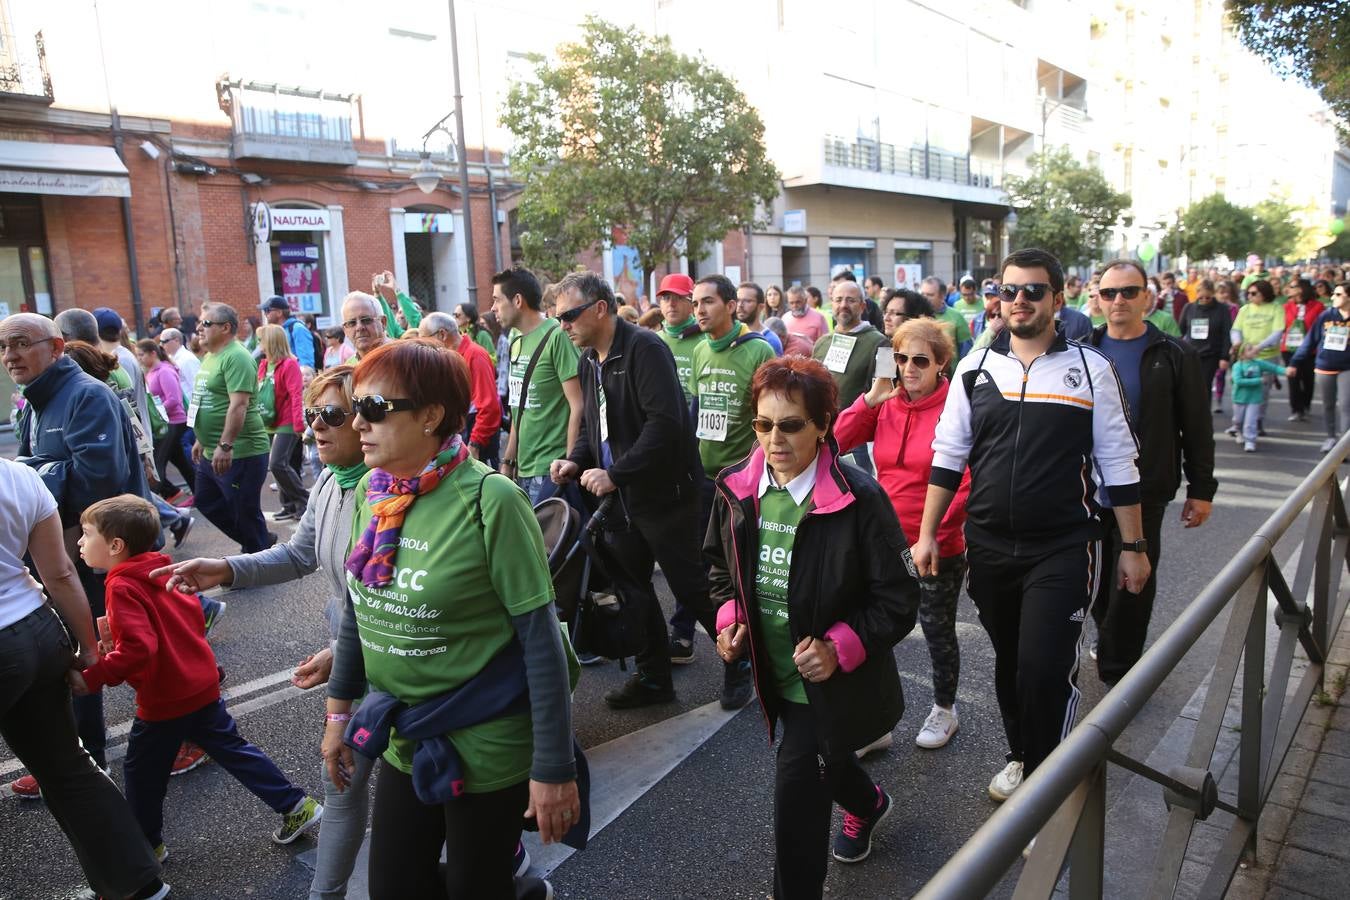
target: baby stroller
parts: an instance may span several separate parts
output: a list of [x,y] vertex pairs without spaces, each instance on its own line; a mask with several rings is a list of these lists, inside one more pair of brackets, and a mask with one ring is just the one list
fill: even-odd
[[618,496],[612,493],[603,499],[593,514],[584,522],[576,509],[558,496],[546,499],[535,505],[534,512],[541,529],[555,593],[555,605],[559,619],[568,625],[574,648],[581,652],[618,660],[622,669],[626,670],[626,657],[636,655],[642,648],[644,634],[640,620],[636,620],[637,611],[614,594],[594,592],[595,585],[605,580],[597,541]]

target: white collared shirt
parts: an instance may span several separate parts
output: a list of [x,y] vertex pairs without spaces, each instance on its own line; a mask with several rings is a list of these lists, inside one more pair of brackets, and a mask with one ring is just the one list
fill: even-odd
[[[817,454],[802,472],[781,488],[788,491],[797,505],[801,505],[804,500],[811,496],[816,480]],[[767,461],[762,472],[756,496],[760,498],[771,488],[779,488]]]

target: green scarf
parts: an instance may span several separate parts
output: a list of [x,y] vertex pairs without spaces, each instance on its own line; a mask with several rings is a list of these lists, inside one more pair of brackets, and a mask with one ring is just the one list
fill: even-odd
[[686,330],[691,326],[696,324],[696,318],[691,315],[689,318],[679,325],[673,327],[667,323],[663,325],[663,329],[666,334],[673,338],[681,338]]
[[331,471],[342,490],[349,490],[355,487],[369,470],[363,461],[349,466],[339,466],[328,463],[327,468]]
[[724,337],[715,340],[709,336],[708,343],[711,349],[715,352],[721,352],[730,347],[734,340],[740,336],[746,329],[743,323],[737,322],[733,328]]

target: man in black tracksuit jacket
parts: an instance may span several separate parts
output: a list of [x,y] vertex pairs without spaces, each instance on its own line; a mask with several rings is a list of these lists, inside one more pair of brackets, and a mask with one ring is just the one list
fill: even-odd
[[668,347],[655,333],[635,327],[618,317],[610,286],[593,273],[575,273],[558,284],[558,320],[573,342],[585,349],[577,365],[584,406],[582,426],[569,457],[553,462],[550,475],[557,484],[578,479],[585,490],[599,497],[617,491],[619,499],[604,539],[606,568],[622,601],[642,605],[646,648],[637,657],[637,672],[624,686],[605,697],[612,708],[629,708],[674,700],[670,657],[664,617],[652,584],[653,566],[658,561],[676,599],[694,612],[710,637],[716,634],[715,611],[710,603],[699,533],[699,497],[704,475],[674,359]]
[[[1114,580],[1102,580],[1091,611],[1098,628],[1097,661],[1099,676],[1108,685],[1118,682],[1143,653],[1156,590],[1161,529],[1166,507],[1176,493],[1184,471],[1188,493],[1181,516],[1188,529],[1206,521],[1215,492],[1213,423],[1209,405],[1209,389],[1197,351],[1166,335],[1143,318],[1148,304],[1145,289],[1135,298],[1101,296],[1108,323],[1095,329],[1089,342],[1113,360],[1129,398],[1132,424],[1139,443],[1140,496],[1143,527],[1152,574],[1137,593],[1124,589]],[[1114,288],[1145,285],[1143,274],[1128,264],[1109,265],[1102,275],[1102,285]],[[1105,563],[1113,565],[1120,552],[1120,538],[1112,511],[1103,504]],[[1137,365],[1136,373],[1125,369]],[[1226,308],[1217,310],[1226,318]]]

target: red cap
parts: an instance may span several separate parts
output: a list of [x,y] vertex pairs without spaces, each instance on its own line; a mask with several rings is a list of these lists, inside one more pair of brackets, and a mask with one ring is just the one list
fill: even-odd
[[669,293],[691,298],[694,286],[691,276],[679,273],[667,274],[663,279],[657,292],[658,295]]

